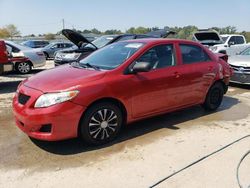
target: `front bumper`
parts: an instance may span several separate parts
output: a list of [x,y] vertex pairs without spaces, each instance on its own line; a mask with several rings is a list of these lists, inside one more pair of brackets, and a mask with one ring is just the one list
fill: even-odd
[[[19,93],[25,94],[25,95],[30,96],[29,100],[24,104],[20,104],[18,97],[19,94],[15,94],[13,101],[13,109],[16,125],[24,132],[29,136],[41,140],[54,141],[67,139],[77,137],[78,133],[78,127],[81,116],[86,108],[76,104],[69,101],[51,106],[46,108],[35,108],[33,107],[37,98],[44,93],[37,90],[33,89],[23,86],[19,87]],[[49,125],[51,128],[48,132],[48,130],[44,131],[44,127]]]
[[245,84],[250,85],[250,74],[248,73],[243,73],[238,71],[234,71],[234,73],[230,79],[230,82],[242,84]]

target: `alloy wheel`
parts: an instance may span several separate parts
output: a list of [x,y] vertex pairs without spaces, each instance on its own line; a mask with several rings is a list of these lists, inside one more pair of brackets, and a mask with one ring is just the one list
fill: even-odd
[[18,70],[19,72],[24,74],[29,72],[31,69],[31,67],[29,63],[25,62],[22,62],[18,64]]
[[89,124],[89,133],[92,138],[96,140],[104,140],[110,138],[116,132],[118,124],[118,117],[116,113],[113,110],[109,109],[101,109],[94,113],[90,119]]

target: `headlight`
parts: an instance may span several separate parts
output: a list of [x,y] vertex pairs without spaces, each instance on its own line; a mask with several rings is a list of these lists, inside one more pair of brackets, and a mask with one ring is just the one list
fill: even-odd
[[217,46],[213,46],[210,48],[212,51],[216,51],[218,47]]
[[77,94],[80,92],[76,90],[74,91],[61,92],[55,93],[49,93],[41,95],[37,100],[34,107],[37,108],[47,107],[60,103],[70,100],[77,96]]
[[67,53],[69,54],[65,54],[64,58],[69,59],[76,59],[82,54],[80,53]]

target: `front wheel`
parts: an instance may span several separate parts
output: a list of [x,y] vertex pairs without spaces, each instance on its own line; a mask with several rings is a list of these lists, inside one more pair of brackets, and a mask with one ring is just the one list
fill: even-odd
[[87,110],[82,119],[80,125],[80,131],[82,139],[86,142],[93,145],[99,145],[107,143],[113,140],[118,134],[121,128],[123,120],[122,114],[120,109],[115,105],[111,103],[101,102],[103,103],[98,103],[92,106]]
[[222,101],[224,93],[224,89],[222,84],[219,82],[218,82],[213,85],[212,85],[207,94],[205,101],[203,105],[204,108],[209,111],[213,111],[217,109],[220,105]]
[[29,73],[31,71],[32,67],[30,63],[28,62],[17,62],[15,65],[15,69],[18,73],[25,74]]

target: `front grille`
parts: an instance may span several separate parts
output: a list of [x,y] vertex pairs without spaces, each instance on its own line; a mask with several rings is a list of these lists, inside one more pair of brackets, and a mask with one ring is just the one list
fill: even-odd
[[18,102],[23,105],[25,105],[28,101],[30,98],[31,97],[24,94],[20,93],[18,95]]
[[234,69],[232,70],[237,71],[243,73],[250,73],[250,67],[239,66],[231,65],[230,66]]

